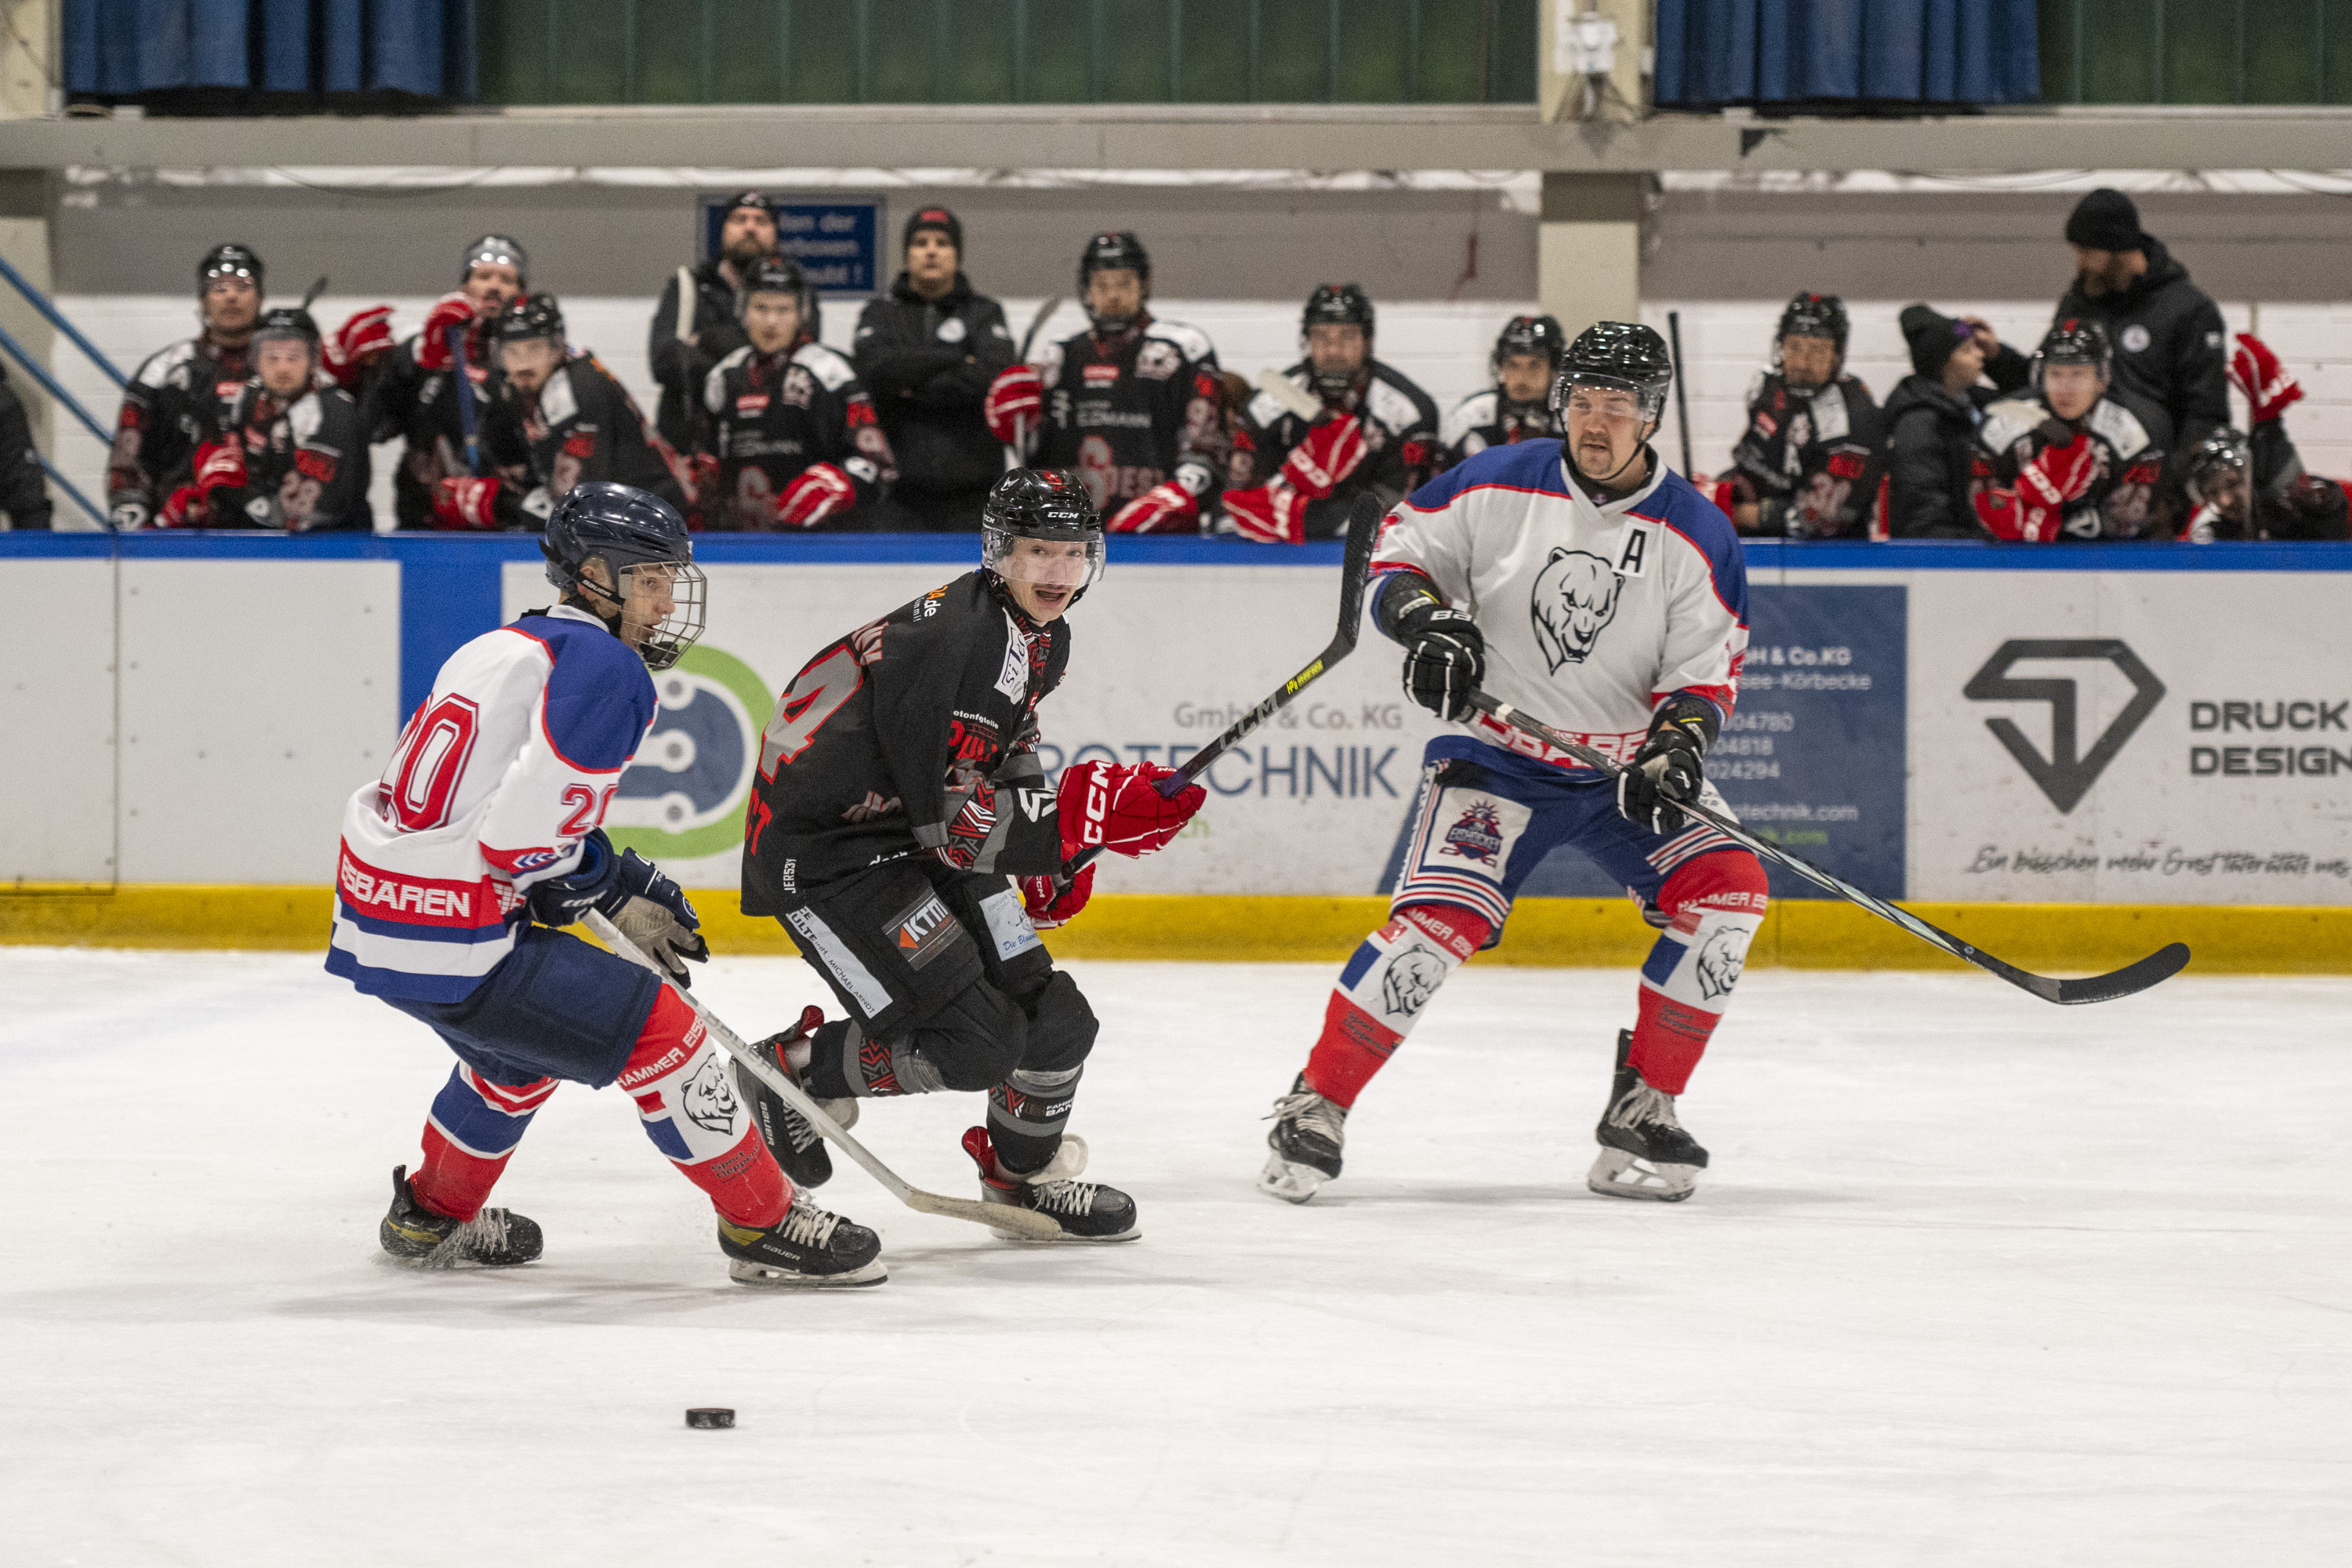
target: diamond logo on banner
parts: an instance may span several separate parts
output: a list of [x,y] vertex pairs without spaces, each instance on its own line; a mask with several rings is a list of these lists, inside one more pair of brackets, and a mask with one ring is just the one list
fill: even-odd
[[[1987,725],[2062,815],[2069,814],[2161,700],[2167,689],[2147,665],[2119,638],[2087,639],[2013,639],[2003,643],[1964,687],[1963,695],[1973,700],[2047,701],[2051,706],[2051,756],[2043,758],[2011,719],[1988,719]],[[2074,679],[2010,679],[2007,672],[2017,663],[2034,660],[2103,660],[2113,664],[2135,687],[2135,695],[2085,754],[2077,755],[2078,687]]]

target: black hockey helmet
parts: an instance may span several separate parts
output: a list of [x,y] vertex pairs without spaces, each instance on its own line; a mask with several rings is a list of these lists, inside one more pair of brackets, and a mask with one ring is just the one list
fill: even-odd
[[316,354],[320,349],[321,334],[314,319],[307,310],[292,307],[278,307],[267,310],[260,314],[254,329],[252,340],[256,346],[268,340],[301,341]]
[[1791,297],[1782,311],[1775,331],[1776,357],[1778,342],[1790,336],[1819,338],[1832,342],[1841,360],[1846,353],[1850,328],[1849,317],[1840,296],[1802,291]]
[[462,255],[459,279],[461,285],[469,279],[477,266],[503,264],[513,268],[519,279],[527,289],[530,268],[528,253],[517,241],[504,235],[486,234],[467,246]]
[[2104,326],[2095,320],[2069,317],[2055,321],[2038,346],[2032,366],[2032,385],[2037,392],[2041,389],[2045,367],[2055,364],[2089,364],[2096,367],[2102,382],[2112,381],[2112,348]]
[[1499,332],[1490,357],[1490,371],[1498,375],[1504,358],[1519,355],[1540,355],[1547,359],[1553,374],[1557,377],[1569,342],[1562,325],[1551,315],[1524,315],[1513,318]]
[[1309,297],[1302,311],[1301,333],[1318,324],[1353,324],[1361,328],[1369,342],[1374,333],[1375,310],[1370,297],[1359,284],[1351,282],[1321,284]]
[[1673,381],[1673,364],[1664,341],[1655,330],[1643,323],[1601,321],[1584,330],[1569,347],[1551,395],[1551,408],[1563,416],[1570,390],[1578,384],[1636,394],[1644,423],[1654,426],[1663,418],[1665,400]]
[[2212,481],[2218,477],[2232,471],[2242,477],[2251,474],[2252,463],[2251,443],[2248,435],[2229,426],[2219,426],[2208,435],[2189,452],[2185,464],[2185,489],[2190,500],[2201,505],[2215,502]]
[[746,301],[754,293],[789,293],[798,297],[804,296],[807,289],[804,274],[796,260],[787,257],[776,256],[763,258],[753,265],[744,278],[740,298]]
[[[541,544],[549,579],[564,599],[603,618],[609,630],[631,643],[651,670],[672,668],[702,633],[704,618],[705,577],[693,562],[691,538],[684,519],[671,504],[644,490],[614,482],[590,481],[575,485],[556,503],[543,528]],[[641,622],[629,617],[637,572],[647,567],[658,570],[673,602],[666,615]],[[602,559],[612,578],[612,587],[583,574],[591,559]]]
[[494,335],[500,342],[542,339],[564,340],[564,321],[558,301],[552,294],[541,292],[520,295],[511,301],[496,320]]
[[200,296],[215,278],[223,276],[240,277],[251,282],[257,290],[265,287],[265,267],[257,254],[248,247],[232,242],[216,245],[205,254],[196,270],[197,288]]
[[[1007,471],[995,482],[984,502],[982,520],[983,568],[1003,580],[1050,582],[1075,587],[1072,603],[1099,578],[1105,564],[1105,527],[1087,489],[1071,469],[1022,468]],[[1084,544],[1084,578],[1073,585],[1066,575],[1039,576],[1035,566],[1025,565],[1015,542],[1024,540]],[[1078,559],[1066,554],[1051,559]]]
[[1150,255],[1136,234],[1130,231],[1107,231],[1094,235],[1085,244],[1077,267],[1077,289],[1083,297],[1092,274],[1098,270],[1124,268],[1135,270],[1139,281],[1149,287],[1152,274]]

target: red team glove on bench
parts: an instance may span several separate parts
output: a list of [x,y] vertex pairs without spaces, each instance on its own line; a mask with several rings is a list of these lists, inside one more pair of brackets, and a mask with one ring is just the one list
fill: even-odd
[[1194,496],[1181,484],[1168,480],[1125,504],[1110,517],[1105,527],[1111,533],[1150,533],[1193,531],[1197,527],[1198,505]]
[[433,512],[436,527],[448,530],[499,530],[520,523],[521,504],[499,478],[445,477],[436,482]]
[[808,528],[824,519],[853,508],[856,501],[856,491],[849,475],[837,466],[828,463],[814,464],[787,484],[776,501],[775,521],[782,528]]
[[436,300],[426,317],[416,350],[415,360],[419,368],[427,371],[447,370],[451,364],[448,342],[448,329],[453,326],[470,324],[477,313],[473,303],[463,292],[452,292]]
[[194,459],[194,483],[174,489],[157,518],[159,527],[212,527],[211,503],[213,492],[219,488],[243,489],[249,481],[241,445],[233,437],[227,442],[204,444],[198,449]]
[[1024,363],[1012,365],[994,379],[984,396],[982,412],[985,422],[995,438],[1007,445],[1020,445],[1027,434],[1036,429],[1043,405],[1044,384],[1034,369]]
[[1360,466],[1367,451],[1360,420],[1354,415],[1345,415],[1313,426],[1286,458],[1279,475],[1309,500],[1324,500]]
[[356,312],[325,339],[321,348],[323,365],[344,391],[356,393],[368,364],[382,353],[394,347],[394,339],[388,322],[393,308],[388,304],[371,307]]
[[2231,381],[2247,399],[2250,406],[2250,425],[2260,425],[2281,417],[2287,407],[2305,397],[2305,393],[2268,346],[2251,334],[2238,333],[2235,340],[2240,346],[2233,354],[2228,374]]
[[1083,848],[1096,845],[1132,858],[1163,847],[1179,833],[1205,800],[1205,789],[1192,784],[1171,798],[1160,795],[1154,784],[1176,771],[1155,763],[1122,764],[1088,761],[1072,764],[1062,772],[1057,793],[1057,811],[1064,859],[1073,858]]
[[1261,543],[1301,544],[1305,540],[1307,498],[1279,474],[1262,487],[1223,491],[1223,503],[1226,516],[1241,537]]

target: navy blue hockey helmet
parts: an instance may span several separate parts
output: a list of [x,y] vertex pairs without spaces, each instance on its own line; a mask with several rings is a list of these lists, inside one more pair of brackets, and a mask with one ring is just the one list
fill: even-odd
[[[544,527],[541,548],[548,562],[548,578],[566,599],[598,616],[614,633],[636,649],[651,670],[672,668],[700,636],[704,625],[705,578],[693,562],[691,538],[685,521],[671,504],[642,489],[613,482],[589,481],[575,485],[556,503]],[[587,570],[591,562],[602,562],[604,572],[592,574]]]
[[[1073,589],[1072,604],[1100,576],[1105,565],[1106,528],[1087,489],[1073,470],[1022,468],[1008,471],[994,483],[984,503],[982,521],[983,568],[1002,579],[1046,584]],[[1082,545],[1083,551],[1023,551],[1021,541],[1038,541],[1049,545]]]

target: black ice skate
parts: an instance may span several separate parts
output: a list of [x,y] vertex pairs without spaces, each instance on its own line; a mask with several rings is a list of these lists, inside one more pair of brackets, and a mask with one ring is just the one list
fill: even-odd
[[[762,1139],[796,1189],[818,1187],[829,1180],[834,1169],[822,1135],[808,1119],[788,1104],[739,1061],[730,1065],[737,1095],[751,1110],[753,1121]],[[762,1061],[799,1087],[801,1080],[786,1058],[787,1048],[812,1035],[824,1021],[823,1008],[813,1005],[804,1008],[797,1027],[773,1035],[749,1047]],[[845,1131],[856,1123],[859,1108],[856,1099],[819,1100],[819,1105]]]
[[472,1220],[462,1222],[427,1210],[415,1200],[404,1165],[394,1168],[393,1204],[379,1227],[381,1247],[394,1259],[423,1268],[435,1269],[465,1267],[499,1268],[528,1264],[541,1258],[543,1245],[542,1230],[535,1222],[502,1208],[483,1208]]
[[1632,1032],[1621,1029],[1611,1101],[1595,1131],[1602,1150],[1588,1175],[1588,1186],[1599,1194],[1675,1203],[1687,1198],[1695,1189],[1696,1173],[1708,1164],[1708,1153],[1678,1124],[1675,1097],[1651,1087],[1628,1062]]
[[775,1226],[764,1228],[738,1226],[721,1218],[718,1226],[720,1247],[730,1259],[730,1277],[736,1281],[750,1286],[824,1289],[879,1285],[887,1279],[887,1268],[879,1258],[879,1238],[874,1231],[817,1206],[805,1193],[796,1189],[785,1216]]
[[[1135,1203],[1127,1194],[1109,1186],[1074,1179],[1085,1169],[1088,1152],[1083,1139],[1066,1134],[1054,1158],[1037,1172],[1023,1173],[1005,1170],[999,1163],[984,1127],[973,1127],[963,1135],[963,1147],[979,1166],[984,1201],[1023,1207],[1055,1219],[1061,1227],[1064,1240],[1094,1243],[1125,1241],[1140,1235]],[[1003,1230],[995,1234],[1008,1239],[1024,1239]]]
[[1261,1191],[1293,1203],[1305,1204],[1323,1184],[1340,1175],[1347,1109],[1310,1089],[1302,1071],[1290,1092],[1276,1100],[1273,1115],[1276,1123],[1266,1139],[1272,1152],[1257,1182]]

